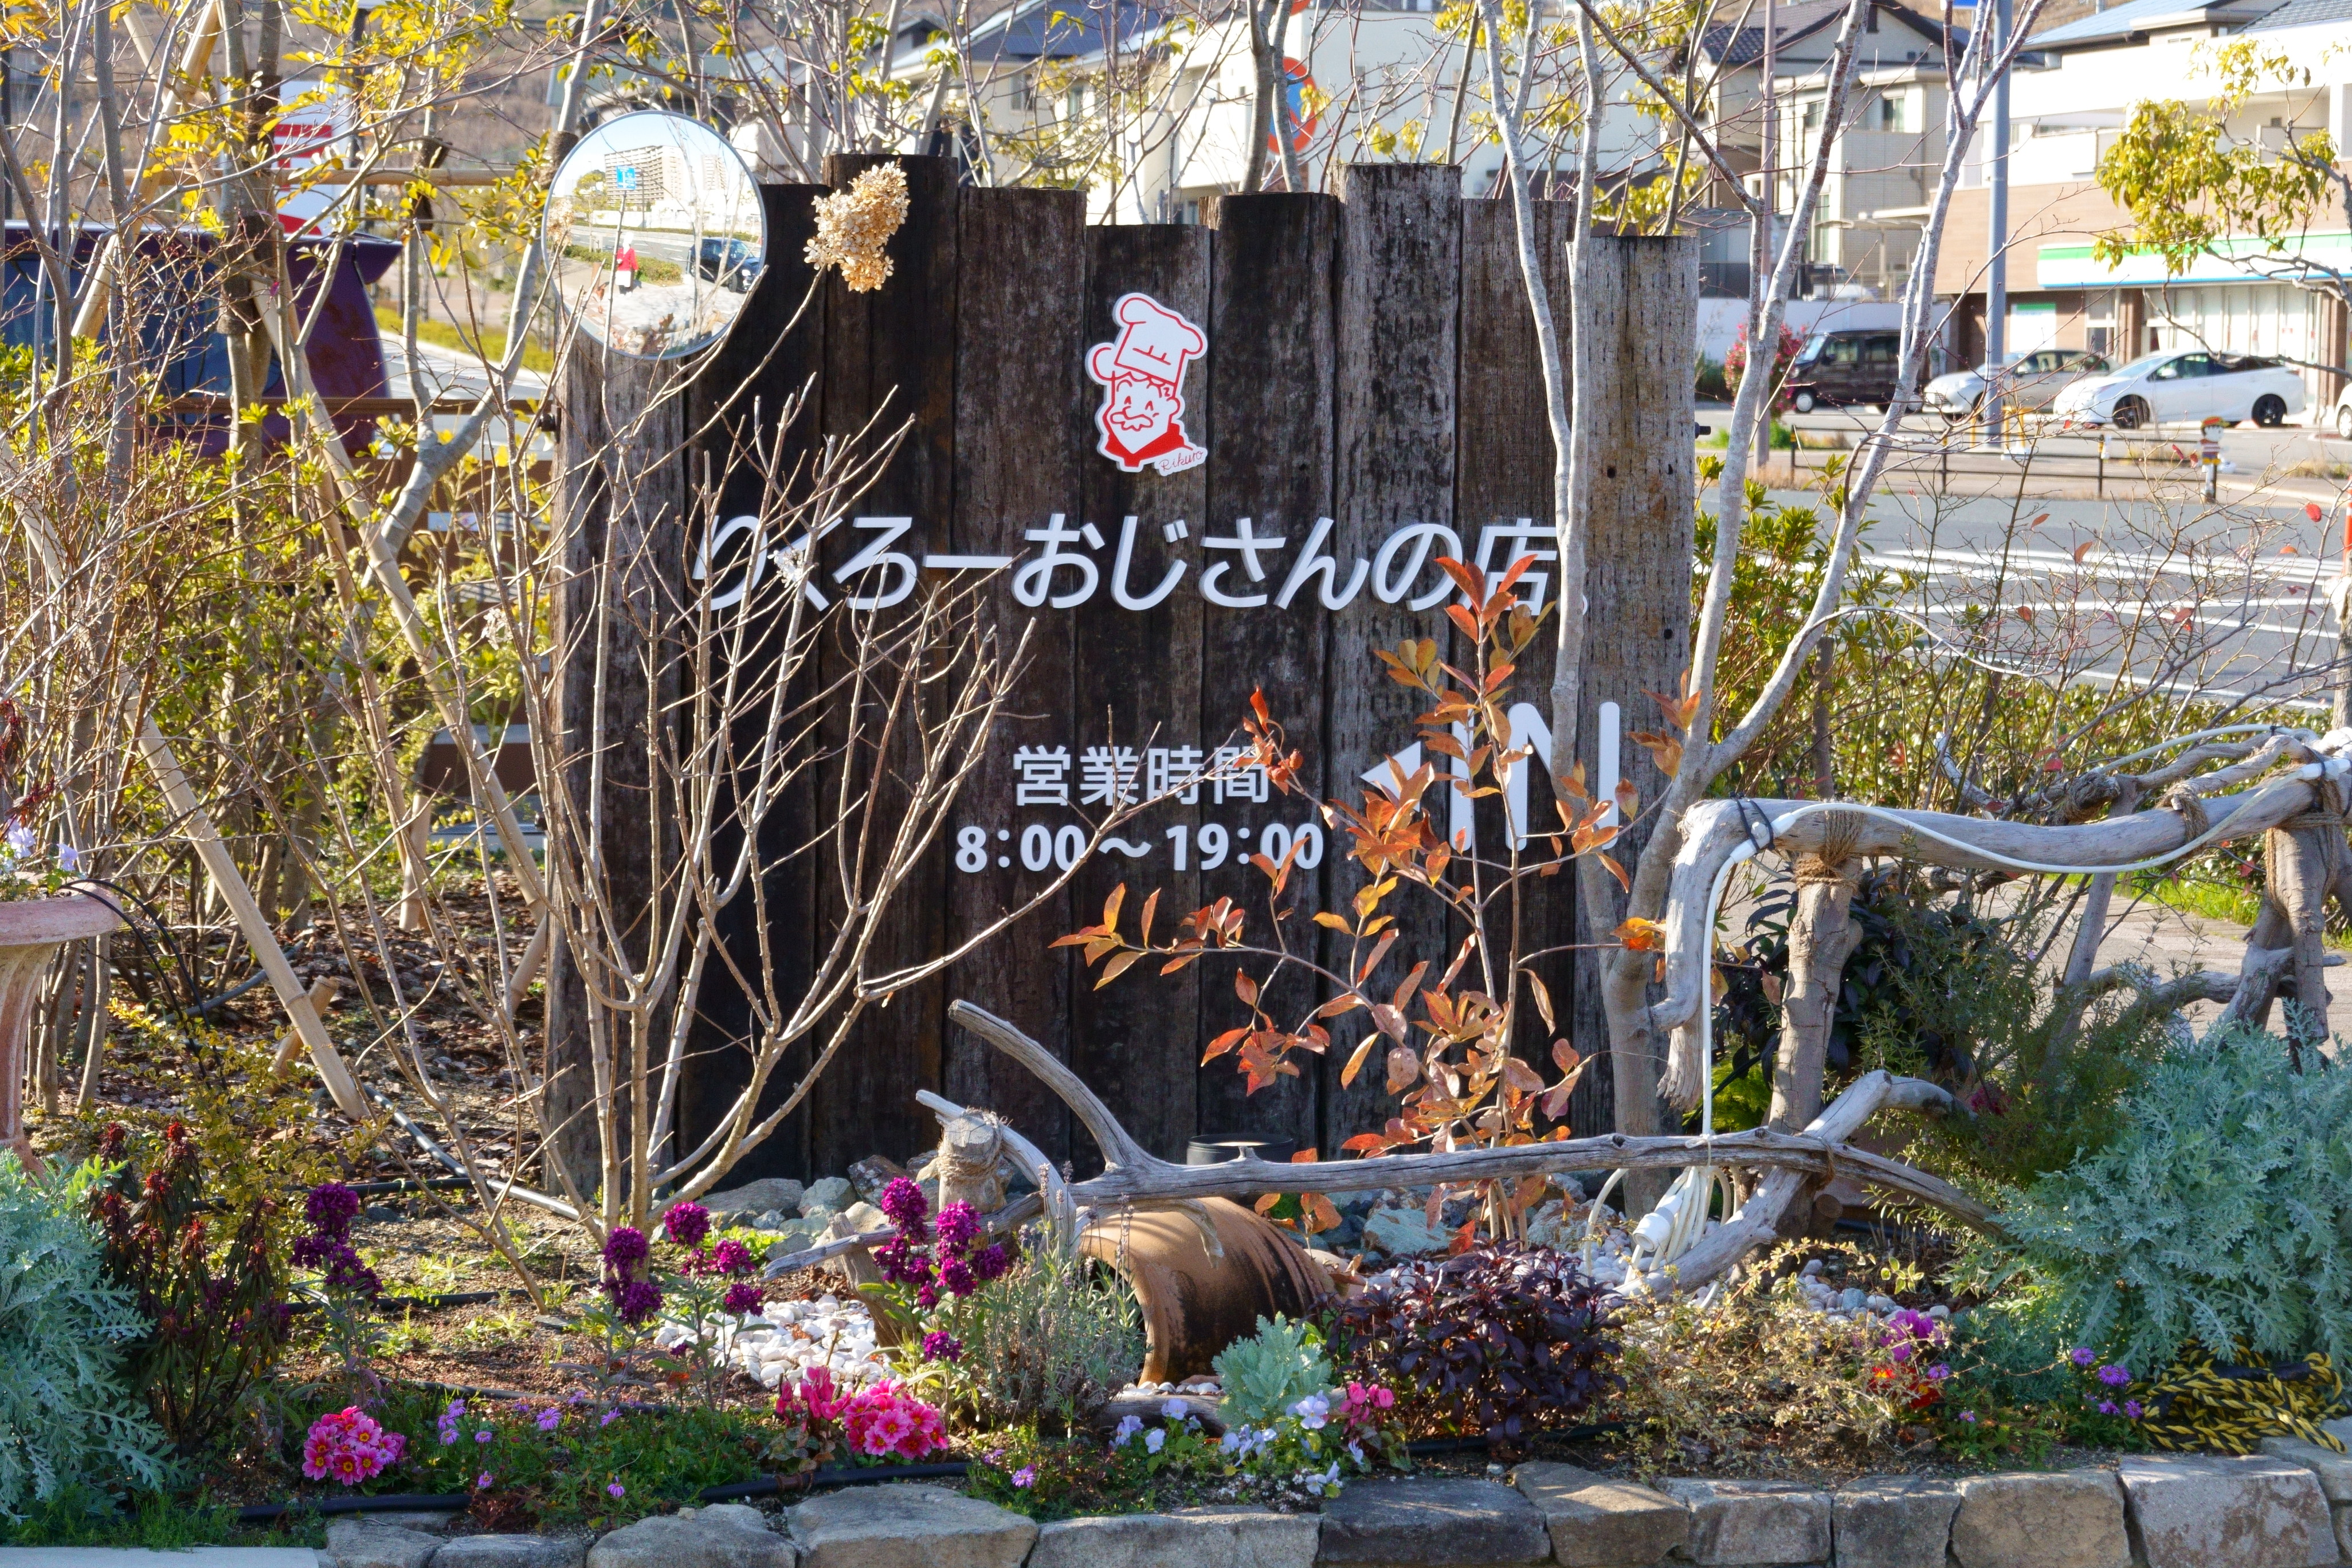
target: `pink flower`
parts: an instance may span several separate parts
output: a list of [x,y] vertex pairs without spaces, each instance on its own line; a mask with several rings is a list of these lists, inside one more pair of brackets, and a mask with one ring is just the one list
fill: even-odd
[[616,1500],[625,1497],[626,1489],[624,1485],[616,1480],[608,1484],[606,1490],[609,1496]]
[[307,1432],[303,1447],[303,1474],[311,1480],[334,1479],[349,1487],[378,1477],[388,1466],[398,1461],[404,1449],[404,1437],[385,1432],[377,1422],[355,1406],[320,1416]]

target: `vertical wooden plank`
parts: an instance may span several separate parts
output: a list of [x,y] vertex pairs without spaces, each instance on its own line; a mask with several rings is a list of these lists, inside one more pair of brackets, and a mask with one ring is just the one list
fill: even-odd
[[[1687,358],[1696,321],[1698,241],[1684,237],[1596,237],[1590,321],[1601,351],[1591,357],[1597,389],[1586,424],[1591,434],[1591,524],[1585,585],[1588,605],[1580,751],[1590,773],[1596,767],[1599,704],[1613,700],[1621,706],[1625,730],[1655,730],[1662,716],[1651,692],[1675,695],[1690,657],[1694,511],[1693,390]],[[1608,1038],[1595,960],[1580,954],[1576,1045],[1590,1053],[1605,1050]],[[1655,1129],[1655,1102],[1630,1082],[1612,1080],[1613,1126],[1632,1135]],[[1647,805],[1662,796],[1665,782],[1646,751],[1628,741],[1620,747],[1622,772]],[[1612,930],[1623,913],[1616,884],[1602,878],[1607,904],[1584,915],[1585,941]],[[1622,835],[1611,852],[1631,870],[1655,825],[1646,815]]]
[[[1261,688],[1306,761],[1305,795],[1269,795],[1264,805],[1203,793],[1194,826],[1223,828],[1230,847],[1223,865],[1199,873],[1200,901],[1232,896],[1244,906],[1247,935],[1266,938],[1266,879],[1242,863],[1272,823],[1294,828],[1315,819],[1313,808],[1348,776],[1329,767],[1317,716],[1325,688],[1328,612],[1311,584],[1286,609],[1274,602],[1318,520],[1334,512],[1336,303],[1330,282],[1340,226],[1338,204],[1326,195],[1305,193],[1222,196],[1215,205],[1209,333],[1213,363],[1207,493],[1194,573],[1223,563],[1219,591],[1234,597],[1266,596],[1258,606],[1202,605],[1203,654],[1198,728],[1204,748],[1236,741],[1251,692]],[[1277,1138],[1317,1146],[1320,1079],[1316,1064],[1251,1096],[1231,1055],[1198,1068],[1198,1131],[1205,1135]],[[1249,1018],[1232,990],[1232,964],[1203,963],[1198,1030],[1203,1042]],[[1324,992],[1312,976],[1292,969],[1266,992],[1266,1009],[1286,1024],[1297,1021]],[[1286,542],[1263,563],[1266,581],[1250,580],[1238,550],[1207,547],[1208,539],[1237,539],[1245,516],[1255,535]],[[1318,930],[1307,922],[1321,905],[1320,877],[1306,879],[1287,939],[1313,954]],[[1339,588],[1345,589],[1349,557],[1330,544],[1340,559]],[[1328,843],[1321,868],[1327,872],[1339,852]]]
[[[825,362],[822,428],[826,437],[851,440],[873,422],[877,438],[911,421],[905,437],[856,508],[858,516],[906,516],[936,536],[952,514],[954,500],[956,334],[959,192],[950,161],[941,158],[835,155],[826,162],[827,183],[838,191],[866,169],[889,161],[904,167],[909,189],[908,217],[888,243],[893,272],[878,290],[853,293],[835,274],[825,282]],[[940,1085],[945,984],[938,981],[898,994],[889,1006],[867,1012],[812,1093],[812,1170],[833,1174],[871,1152],[899,1158],[935,1139],[936,1123],[912,1099],[915,1089]],[[946,859],[940,858],[898,896],[894,915],[872,948],[873,967],[917,962],[941,952],[947,936]],[[818,942],[828,941],[840,917],[838,883],[821,862]],[[835,566],[863,542],[851,534],[827,551],[828,566]],[[902,753],[873,763],[884,776],[911,761]],[[820,582],[829,595],[843,591],[828,572]]]
[[[695,458],[697,484],[714,492],[698,523],[688,559],[700,548],[702,534],[740,516],[775,515],[779,497],[771,496],[752,453],[772,450],[777,425],[797,397],[809,395],[785,435],[788,450],[805,455],[818,443],[824,314],[821,298],[799,314],[813,276],[803,251],[814,229],[813,200],[825,194],[824,186],[772,184],[760,188],[769,232],[765,265],[739,320],[696,382],[690,416],[699,435]],[[702,990],[677,1113],[680,1148],[692,1149],[729,1113],[752,1072],[750,1002],[725,966],[714,963]],[[772,869],[766,879],[770,955],[780,995],[792,998],[804,991],[812,969],[816,885],[804,860],[787,863],[785,857],[809,838],[816,818],[811,791],[792,791],[761,826],[761,854]],[[772,1175],[801,1176],[809,1163],[806,1105],[740,1163],[726,1184]],[[748,891],[720,916],[720,936],[744,973],[757,975],[761,963],[757,909]],[[805,1043],[790,1054],[763,1093],[758,1114],[770,1114],[805,1073],[812,1053]],[[738,729],[739,753],[755,746],[764,716],[751,716]],[[753,610],[772,620],[785,608],[772,599],[753,602]],[[777,649],[768,645],[754,656],[772,665]],[[719,847],[723,858],[739,841],[730,832]]]
[[[1184,750],[1206,754],[1226,731],[1206,723],[1202,707],[1204,601],[1198,591],[1199,552],[1192,545],[1208,527],[1208,466],[1163,476],[1149,468],[1131,475],[1093,448],[1098,387],[1085,381],[1077,411],[1083,513],[1106,537],[1105,584],[1075,619],[1073,714],[1090,739],[1108,722],[1118,743],[1144,752],[1141,786],[1151,788],[1150,752],[1162,752],[1164,770],[1189,773]],[[1092,973],[1076,973],[1070,998],[1070,1062],[1149,1151],[1180,1162],[1197,1124],[1201,965],[1162,978],[1152,963],[1097,992]],[[1197,226],[1140,225],[1089,228],[1082,345],[1114,342],[1120,331],[1114,306],[1127,293],[1140,293],[1204,327],[1211,322],[1211,231]],[[1125,837],[1149,850],[1139,857],[1115,850],[1082,872],[1075,890],[1075,925],[1091,922],[1114,887],[1129,885],[1124,925],[1132,933],[1150,889],[1161,889],[1154,934],[1162,937],[1202,902],[1196,857],[1177,872],[1171,830],[1181,829],[1188,843],[1212,805],[1177,802],[1150,814]],[[1216,449],[1212,395],[1216,342],[1212,332],[1208,360],[1186,367],[1183,428]],[[1114,593],[1118,551],[1131,517],[1134,540],[1123,590],[1138,602],[1152,600],[1173,563],[1184,570],[1166,596],[1144,609],[1123,607]],[[1099,1153],[1079,1131],[1074,1154],[1082,1171],[1099,1168]],[[1024,960],[1044,933],[1034,928],[1018,944]],[[1183,542],[1166,537],[1179,521],[1186,525]]]
[[[656,893],[676,852],[674,815],[650,768],[653,729],[671,723],[678,684],[674,648],[652,647],[645,633],[657,625],[683,564],[686,500],[685,399],[677,364],[626,358],[578,332],[562,370],[558,515],[562,580],[551,593],[554,642],[564,653],[557,681],[561,786],[574,820],[600,822],[598,842],[574,848],[603,862],[604,894],[631,964],[644,958]],[[560,940],[552,945],[547,991],[547,1114],[560,1130],[552,1142],[584,1190],[601,1183],[583,957]],[[598,611],[599,580],[610,566],[609,606]],[[632,1064],[615,1059],[615,1077],[625,1076]]]
[[[1497,573],[1524,553],[1538,557],[1522,582],[1521,597],[1532,602],[1535,577],[1541,575],[1542,606],[1553,613],[1560,592],[1552,508],[1554,460],[1535,323],[1519,260],[1517,220],[1507,199],[1465,201],[1462,207],[1462,310],[1455,508],[1467,558]],[[1526,881],[1517,908],[1501,910],[1506,927],[1516,921],[1518,951],[1534,952],[1577,942],[1572,869]],[[1566,241],[1572,229],[1573,202],[1534,203],[1538,251],[1564,354],[1571,319]],[[1532,704],[1548,722],[1558,643],[1549,619],[1520,659],[1511,685],[1511,702]],[[1570,1103],[1569,1121],[1579,1135],[1605,1131],[1612,1123],[1605,1055],[1588,1069]],[[1560,1036],[1570,1031],[1577,964],[1564,952],[1533,965],[1549,991]],[[1530,994],[1521,990],[1514,1048],[1549,1077],[1549,1037]],[[1538,766],[1528,785],[1530,823],[1539,828],[1558,822],[1547,766]],[[1501,813],[1490,800],[1476,814],[1479,842],[1497,859],[1507,854]],[[1528,852],[1549,857],[1549,845],[1537,839]],[[1469,657],[1457,631],[1455,652]]]
[[[1398,550],[1384,584],[1377,561],[1383,545],[1409,524],[1453,531],[1461,239],[1459,172],[1447,165],[1352,164],[1345,168],[1338,281],[1336,510],[1335,556],[1376,562],[1366,590],[1347,611],[1331,618],[1326,748],[1333,787],[1353,796],[1360,774],[1413,742],[1415,716],[1426,708],[1416,693],[1381,677],[1373,651],[1412,636],[1443,636],[1443,576],[1432,563],[1407,578],[1412,547]],[[1384,1122],[1395,1106],[1380,1072],[1369,1070],[1347,1089],[1338,1082],[1345,1058],[1337,1051],[1326,1063],[1321,1136],[1326,1150]],[[1402,934],[1383,972],[1392,981],[1413,961],[1430,959],[1433,978],[1444,968],[1458,935],[1427,900],[1391,896]],[[1336,893],[1354,884],[1355,873],[1336,853],[1327,860]],[[1426,557],[1459,553],[1458,532],[1453,544],[1434,534]]]
[[[957,442],[950,549],[961,554],[1035,557],[1041,550],[1025,536],[1058,514],[1075,527],[1079,498],[1076,433],[1082,323],[1076,285],[1085,274],[1084,196],[1077,191],[974,188],[960,195],[954,331],[954,416],[966,438]],[[1076,759],[1097,731],[1072,710],[1073,617],[1101,613],[1102,588],[1083,609],[1026,608],[1015,600],[1008,574],[981,589],[1008,647],[1030,617],[1036,622],[1015,713],[991,739],[985,763],[966,785],[940,854],[947,867],[962,829],[982,828],[986,865],[980,872],[946,871],[950,931],[959,938],[992,920],[1055,874],[1029,870],[1020,859],[1020,837],[1031,823],[1058,828],[1079,821],[1081,794]],[[1069,1052],[1070,963],[1046,943],[1074,927],[1067,892],[950,973],[953,993],[1010,1020],[1064,1058]],[[949,1045],[945,1091],[951,1100],[998,1110],[1056,1160],[1068,1153],[1068,1111],[1052,1092],[980,1039],[960,1033]],[[1070,806],[1020,807],[1014,763],[1020,746],[1068,746]],[[1074,591],[1079,572],[1055,571],[1047,597]]]

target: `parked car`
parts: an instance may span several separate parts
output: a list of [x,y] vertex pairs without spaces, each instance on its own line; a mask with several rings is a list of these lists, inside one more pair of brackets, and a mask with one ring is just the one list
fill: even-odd
[[1790,404],[1798,413],[1809,413],[1821,405],[1864,404],[1883,405],[1895,395],[1900,353],[1900,331],[1883,329],[1847,329],[1815,334],[1805,342],[1792,363],[1784,387]]
[[2082,350],[2046,348],[2031,353],[2010,355],[1997,364],[1989,362],[1973,369],[1946,374],[1931,380],[1922,395],[1926,408],[1955,422],[1975,416],[1989,388],[1997,386],[2003,402],[2009,406],[2036,410],[2048,409],[2064,387],[2085,375],[2105,374],[2111,368],[2105,359]]
[[2169,423],[2199,423],[2212,417],[2231,425],[2250,418],[2259,425],[2274,427],[2305,406],[2302,374],[2275,359],[2199,351],[2150,353],[2105,375],[2083,378],[2065,388],[2053,402],[2053,412],[2069,424],[2128,429]]
[[2352,439],[2352,383],[2348,383],[2344,391],[2338,395],[2326,422],[2326,427],[2330,428],[2340,437]]
[[759,276],[762,259],[758,247],[744,239],[708,236],[698,242],[695,256],[695,269],[699,276],[719,282],[721,286],[737,292],[747,293]]

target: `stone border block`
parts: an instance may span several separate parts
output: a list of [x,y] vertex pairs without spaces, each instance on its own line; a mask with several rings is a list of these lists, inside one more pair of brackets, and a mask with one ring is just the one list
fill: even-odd
[[1961,1501],[1958,1484],[1940,1479],[1889,1476],[1864,1478],[1832,1493],[1832,1534],[1838,1568],[1946,1568],[1952,1522]]
[[2131,1549],[2126,1529],[2122,1490],[2114,1475],[2102,1469],[2058,1472],[2009,1473],[1967,1478],[1960,1482],[1961,1502],[1953,1519],[1950,1549],[1956,1568],[2132,1568]]
[[985,1502],[926,1485],[887,1484],[842,1490],[813,1499],[791,1510],[789,1532],[805,1568],[1019,1568],[1037,1538],[1038,1528],[1031,1520]]
[[1552,1560],[1563,1568],[1652,1568],[1688,1541],[1690,1513],[1685,1506],[1650,1487],[1603,1478],[1575,1466],[1555,1463],[1528,1463],[1517,1468],[1512,1482],[1543,1516],[1552,1548]]
[[2297,1438],[2268,1437],[2260,1442],[2260,1453],[2303,1466],[2317,1478],[2323,1493],[2331,1506],[2352,1504],[2352,1453],[2340,1453]]
[[2119,1478],[2128,1503],[2131,1543],[2136,1556],[2149,1568],[2326,1568],[2338,1561],[2331,1518],[2317,1477],[2298,1463],[2269,1456],[2161,1455],[2127,1457],[2121,1464]]
[[1773,1481],[1668,1479],[1662,1484],[1667,1495],[1684,1503],[1691,1512],[1690,1537],[1682,1552],[1693,1563],[1727,1568],[1768,1568],[1823,1563],[1832,1548],[1832,1506],[1829,1495],[1800,1484]]
[[1318,1549],[1321,1522],[1318,1515],[1287,1515],[1245,1508],[1200,1508],[1166,1513],[1080,1518],[1045,1524],[1028,1558],[1027,1568],[1313,1568]]
[[1543,1517],[1521,1493],[1499,1483],[1479,1479],[1401,1478],[1354,1483],[1328,1503],[1322,1515],[1318,1563],[1427,1568],[1442,1565],[1528,1564],[1548,1561],[1551,1549]]

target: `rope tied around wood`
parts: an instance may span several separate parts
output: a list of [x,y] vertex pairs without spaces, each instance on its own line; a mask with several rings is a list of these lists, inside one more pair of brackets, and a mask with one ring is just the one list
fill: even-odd
[[2210,831],[2210,822],[2201,800],[2191,782],[2184,780],[2172,784],[2158,799],[2158,808],[2173,812],[2181,818],[2187,839],[2196,839]]
[[1794,859],[1793,877],[1797,885],[1822,884],[1854,885],[1858,878],[1859,863],[1857,852],[1866,824],[1860,813],[1832,811],[1822,816],[1823,840],[1816,851],[1801,852]]

